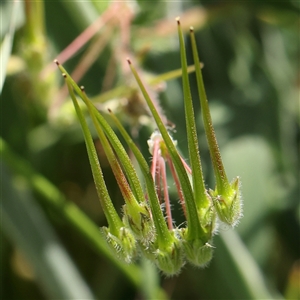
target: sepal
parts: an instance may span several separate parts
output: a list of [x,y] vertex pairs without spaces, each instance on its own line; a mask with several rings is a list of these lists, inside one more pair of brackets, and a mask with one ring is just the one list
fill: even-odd
[[120,228],[118,236],[115,235],[111,233],[109,228],[105,227],[101,227],[101,231],[105,238],[110,248],[115,252],[117,257],[122,261],[126,263],[131,263],[136,259],[138,255],[136,241],[133,235],[127,228],[123,227]]
[[210,194],[213,200],[214,205],[218,214],[219,219],[223,222],[229,225],[233,226],[237,225],[239,221],[242,216],[242,199],[240,189],[240,181],[239,177],[236,177],[224,190],[223,194],[219,194],[217,189],[214,191],[210,189]]
[[182,238],[182,243],[187,260],[193,265],[197,266],[198,267],[205,267],[211,261],[213,254],[213,247],[211,244],[211,239],[207,238],[200,239],[188,240],[186,238],[187,234],[187,230],[185,229],[181,229],[180,234]]
[[184,258],[181,240],[176,237],[173,230],[174,237],[173,241],[169,243],[168,244],[167,246],[162,248],[158,248],[154,253],[155,258],[155,262],[157,266],[162,272],[168,276],[179,274],[179,273],[185,262],[184,263]]
[[155,232],[155,228],[150,211],[149,206],[145,203],[141,203],[138,205],[134,205],[134,210],[131,205],[125,204],[123,208],[124,217],[123,215],[123,221],[126,226],[131,229],[131,230],[135,236],[140,242],[146,246],[152,243],[155,239],[156,234]]

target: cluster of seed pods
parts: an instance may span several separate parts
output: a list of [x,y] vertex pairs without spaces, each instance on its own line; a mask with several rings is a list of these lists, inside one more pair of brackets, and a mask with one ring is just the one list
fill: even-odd
[[[156,123],[157,128],[148,141],[149,150],[152,155],[152,163],[150,167],[142,154],[113,112],[109,110],[112,119],[134,155],[139,165],[144,180],[139,179],[133,164],[120,141],[112,128],[86,95],[83,88],[78,86],[59,62],[55,61],[64,76],[79,120],[84,134],[88,154],[97,191],[101,205],[107,219],[108,227],[103,227],[101,230],[106,239],[108,244],[118,257],[127,263],[133,262],[141,255],[154,262],[161,271],[168,275],[178,274],[183,266],[187,262],[197,266],[206,266],[212,258],[213,246],[212,238],[215,233],[218,220],[234,227],[242,215],[242,203],[240,189],[239,177],[235,178],[231,183],[228,181],[221,157],[213,127],[203,82],[193,29],[190,29],[191,40],[203,122],[209,147],[216,180],[216,186],[214,190],[207,190],[204,182],[198,145],[197,134],[189,83],[184,42],[179,17],[177,19],[181,58],[186,126],[190,167],[186,163],[177,150],[177,144],[172,138],[168,129],[162,120],[151,99],[135,68],[128,58],[128,63]],[[86,105],[100,141],[113,171],[124,200],[123,213],[122,218],[118,215],[107,190],[91,134],[82,111],[77,101],[75,93],[81,98]],[[178,192],[178,196],[186,221],[180,228],[174,225],[168,191],[166,168],[168,166]]]

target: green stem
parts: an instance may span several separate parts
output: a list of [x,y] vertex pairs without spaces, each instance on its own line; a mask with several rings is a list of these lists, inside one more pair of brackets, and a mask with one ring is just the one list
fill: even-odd
[[[122,86],[115,87],[115,88],[106,92],[105,92],[98,96],[91,98],[92,102],[101,103],[103,103],[114,98],[123,97],[129,96],[132,92],[132,90],[130,87],[122,85]],[[147,81],[149,85],[153,86],[163,82],[178,78],[182,75],[182,68],[174,70],[156,76],[152,78]],[[191,73],[195,71],[195,65],[191,65],[187,67],[187,73]],[[200,67],[204,66],[201,63]]]
[[[182,68],[181,68],[166,72],[160,75],[158,75],[148,81],[149,85],[155,85],[160,83],[166,81],[178,78],[178,77],[182,76],[183,73]],[[189,65],[187,68],[187,72],[190,73],[194,72],[195,70],[195,66],[193,65]],[[202,67],[202,66],[203,65],[199,66]]]
[[25,0],[25,4],[26,24],[26,29],[27,29],[26,33],[29,40],[32,41],[38,40],[40,37],[44,37],[45,33],[44,12],[44,2],[43,0],[35,1]]

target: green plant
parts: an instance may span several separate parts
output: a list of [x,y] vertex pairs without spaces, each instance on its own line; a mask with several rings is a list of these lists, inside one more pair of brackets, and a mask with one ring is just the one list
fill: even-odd
[[[153,164],[151,172],[143,156],[116,117],[114,119],[124,138],[134,154],[142,171],[147,188],[145,193],[142,189],[142,185],[128,156],[113,130],[93,105],[86,95],[82,86],[80,89],[64,68],[55,60],[64,77],[84,134],[86,145],[94,179],[101,205],[108,222],[108,227],[104,227],[102,231],[108,243],[119,258],[128,263],[134,261],[140,252],[155,263],[159,269],[168,275],[178,274],[186,260],[197,266],[206,266],[212,258],[212,238],[216,228],[216,215],[221,221],[234,226],[240,219],[242,202],[239,188],[239,178],[235,179],[230,185],[224,169],[213,128],[206,96],[193,31],[191,27],[191,39],[203,118],[204,124],[214,168],[217,185],[216,189],[209,194],[205,187],[201,164],[197,139],[197,135],[189,83],[184,42],[179,19],[177,19],[181,53],[181,57],[186,123],[191,169],[184,163],[168,130],[143,84],[136,70],[128,58],[128,63],[158,127],[158,131],[152,135],[148,142],[153,158]],[[119,217],[110,197],[105,183],[91,134],[75,95],[73,89],[85,103],[125,201],[123,208],[123,218]],[[165,171],[162,172],[162,178],[155,173],[165,166],[161,165],[157,167],[161,160],[168,161],[178,189],[187,219],[186,227],[173,227],[173,223],[168,194]],[[160,180],[164,181],[163,196],[158,197]],[[165,201],[167,222],[166,224],[160,204]]]
[[[296,107],[298,91],[297,77],[298,65],[297,27],[299,8],[294,1],[277,2],[261,1],[256,3],[224,2],[183,2],[148,1],[136,1],[136,6],[123,2],[18,1],[4,1],[0,3],[1,25],[1,83],[3,87],[0,99],[1,123],[0,156],[1,170],[1,262],[2,284],[1,295],[2,299],[70,299],[74,298],[97,299],[186,299],[270,299],[279,298],[296,299],[298,294],[298,244],[295,238],[299,229],[299,212],[297,174],[297,132],[299,124]],[[168,230],[187,227],[184,199],[174,161],[160,133],[131,74],[125,59],[129,55],[144,84],[180,156],[189,159],[182,162],[191,186],[193,181],[188,164],[192,164],[188,149],[181,80],[173,79],[181,75],[178,41],[174,17],[180,13],[184,35],[190,30],[187,24],[195,24],[195,34],[201,59],[205,64],[203,71],[210,109],[228,178],[240,174],[243,180],[244,217],[238,227],[232,230],[222,224],[213,240],[214,254],[208,268],[195,268],[187,263],[178,276],[161,276],[154,264],[143,255],[132,264],[123,263],[109,247],[98,226],[107,226],[103,211],[99,206],[81,129],[66,87],[62,88],[53,60],[56,56],[70,72],[72,78],[85,86],[89,98],[122,142],[122,135],[117,123],[121,123],[144,157],[159,200],[170,199],[170,210],[166,202],[160,205]],[[78,101],[92,135],[108,191],[118,215],[122,216],[124,200],[97,135],[87,106]],[[196,75],[189,78],[205,185],[205,189],[215,186],[214,177],[201,116],[203,105],[199,105]],[[145,178],[132,151],[125,143],[124,147],[142,185],[141,194],[121,167],[134,196],[143,199],[146,191]],[[230,216],[221,212],[227,205],[208,190],[223,217],[230,220]],[[191,55],[191,43],[186,43],[189,73],[196,71]],[[72,57],[58,55],[64,48],[72,51]],[[88,40],[86,33],[92,28],[97,28]],[[81,42],[81,48],[74,48],[72,40]],[[177,121],[175,130],[167,119]],[[114,151],[119,146],[109,141]]]

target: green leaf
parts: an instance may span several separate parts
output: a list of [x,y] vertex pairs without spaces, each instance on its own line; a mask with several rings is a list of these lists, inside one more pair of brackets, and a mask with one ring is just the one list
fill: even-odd
[[77,298],[88,299],[95,299],[90,290],[80,275],[67,253],[58,240],[43,212],[35,202],[26,186],[20,189],[23,184],[17,184],[16,177],[11,176],[8,166],[4,162],[0,163],[2,186],[1,194],[2,198],[1,205],[2,229],[7,237],[26,255],[34,269],[37,280],[50,299],[73,299]]
[[[216,245],[219,251],[215,258],[219,271],[223,276],[224,284],[230,285],[233,289],[233,294],[238,299],[281,299],[280,295],[272,295],[269,291],[263,276],[258,266],[237,234],[233,230],[229,230],[220,234],[220,239],[216,239]],[[229,277],[228,270],[230,270],[230,275]]]

